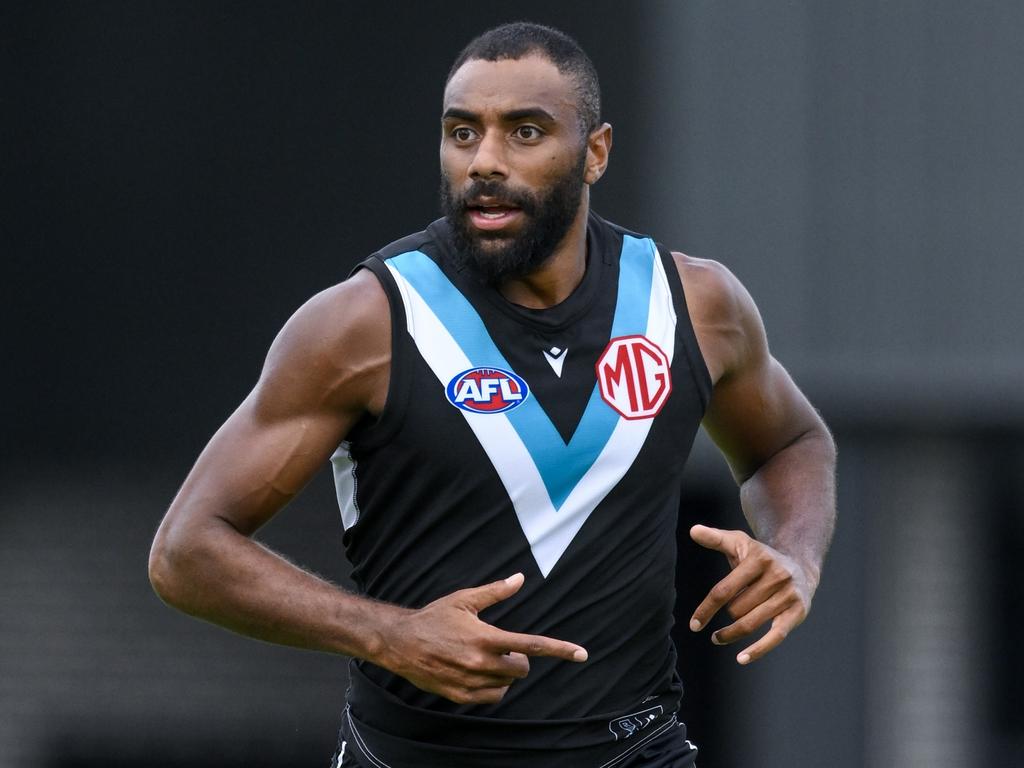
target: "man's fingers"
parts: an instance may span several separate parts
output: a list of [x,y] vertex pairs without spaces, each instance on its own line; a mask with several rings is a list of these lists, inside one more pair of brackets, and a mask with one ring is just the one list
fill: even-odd
[[777,594],[786,594],[793,598],[793,592],[785,589],[785,585],[782,580],[771,577],[763,572],[756,580],[729,602],[726,608],[730,616],[735,620],[748,614],[759,606],[769,601]]
[[538,656],[553,657],[576,662],[585,662],[588,657],[587,651],[579,645],[539,635],[523,634],[499,631],[492,642],[497,647],[508,652],[516,652],[529,656]]
[[729,644],[750,635],[763,625],[782,613],[789,603],[793,600],[793,596],[778,592],[746,613],[738,616],[736,621],[729,625],[716,631],[711,638],[712,642],[719,645]]
[[509,687],[519,678],[497,674],[492,674],[484,672],[462,672],[454,681],[458,686],[467,690],[473,690],[491,688]]
[[462,590],[458,593],[463,603],[476,612],[480,611],[512,596],[522,587],[525,579],[523,573],[516,573],[508,578],[477,587]]
[[516,652],[509,653],[501,653],[497,655],[497,659],[493,667],[493,673],[506,675],[511,678],[515,678],[519,679],[524,678],[528,675],[530,668],[529,658],[524,654]]
[[737,659],[738,663],[745,665],[759,659],[778,646],[800,622],[798,606],[794,606],[778,616],[772,621],[772,625],[768,632],[753,644],[738,654]]
[[743,531],[735,530],[723,530],[701,525],[694,525],[690,531],[690,536],[697,543],[705,548],[720,552],[727,557],[730,567],[735,567],[745,558],[752,540],[748,534]]
[[707,625],[717,612],[743,590],[756,580],[760,572],[758,566],[754,563],[742,563],[715,585],[693,613],[689,626],[692,631],[698,631]]
[[703,547],[721,552],[728,555],[734,554],[731,539],[727,534],[736,533],[732,531],[727,531],[698,524],[691,527],[690,532],[691,539]]

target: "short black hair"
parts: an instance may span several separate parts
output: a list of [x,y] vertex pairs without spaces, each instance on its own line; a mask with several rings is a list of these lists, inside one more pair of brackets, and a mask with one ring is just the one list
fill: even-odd
[[508,59],[517,60],[532,54],[539,54],[550,60],[561,73],[572,79],[577,96],[579,117],[582,131],[586,134],[598,127],[600,123],[600,90],[597,72],[591,60],[576,41],[568,35],[554,28],[534,23],[521,21],[504,24],[487,31],[472,40],[459,54],[448,73],[446,85],[462,65],[471,60],[495,61]]

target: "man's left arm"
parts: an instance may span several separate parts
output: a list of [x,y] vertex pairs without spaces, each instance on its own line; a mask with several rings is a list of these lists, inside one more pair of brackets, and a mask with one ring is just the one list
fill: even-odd
[[703,425],[725,456],[740,487],[741,505],[754,537],[742,531],[724,531],[696,524],[690,535],[700,545],[724,553],[732,571],[714,586],[693,614],[690,627],[699,632],[723,606],[735,621],[711,635],[715,644],[727,644],[746,638],[770,621],[770,630],[739,653],[736,660],[745,665],[774,649],[808,614],[835,523],[835,445],[826,425],[782,366],[770,354],[762,321],[752,298],[733,275],[716,263],[677,257],[697,335],[715,385]]

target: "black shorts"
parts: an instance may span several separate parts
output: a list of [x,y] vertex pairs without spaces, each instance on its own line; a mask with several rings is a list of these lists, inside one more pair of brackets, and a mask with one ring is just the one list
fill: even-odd
[[[697,748],[686,737],[686,728],[680,723],[651,741],[630,760],[617,766],[617,768],[696,768]],[[358,756],[358,747],[341,741],[329,768],[401,768],[401,766],[388,766],[366,755]],[[602,768],[599,766],[573,766],[573,768]],[[360,762],[361,758],[370,762]]]

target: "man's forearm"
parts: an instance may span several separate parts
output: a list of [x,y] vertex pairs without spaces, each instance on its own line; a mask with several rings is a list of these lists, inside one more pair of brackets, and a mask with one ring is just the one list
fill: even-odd
[[384,631],[394,616],[407,610],[354,595],[299,567],[242,534],[221,520],[203,522],[201,530],[161,532],[154,542],[150,558],[150,577],[155,590],[165,602],[187,613],[251,637],[278,644],[342,654],[371,660],[378,657],[386,645]]
[[460,704],[493,704],[500,700],[514,681],[529,674],[527,655],[554,657],[577,663],[587,661],[586,650],[575,643],[542,636],[503,631],[479,619],[478,612],[517,593],[525,580],[521,573],[486,585],[458,590],[415,610],[352,595],[298,567],[238,532],[223,520],[208,517],[193,530],[160,529],[150,557],[150,577],[157,592],[168,603],[188,613],[246,635],[274,643],[343,654],[371,661],[402,677],[418,687]]
[[836,518],[835,471],[836,461],[836,447],[827,429],[823,424],[805,434],[769,459],[741,487],[741,501],[744,513],[757,539],[799,562],[816,585],[820,577],[820,570],[831,540]]

